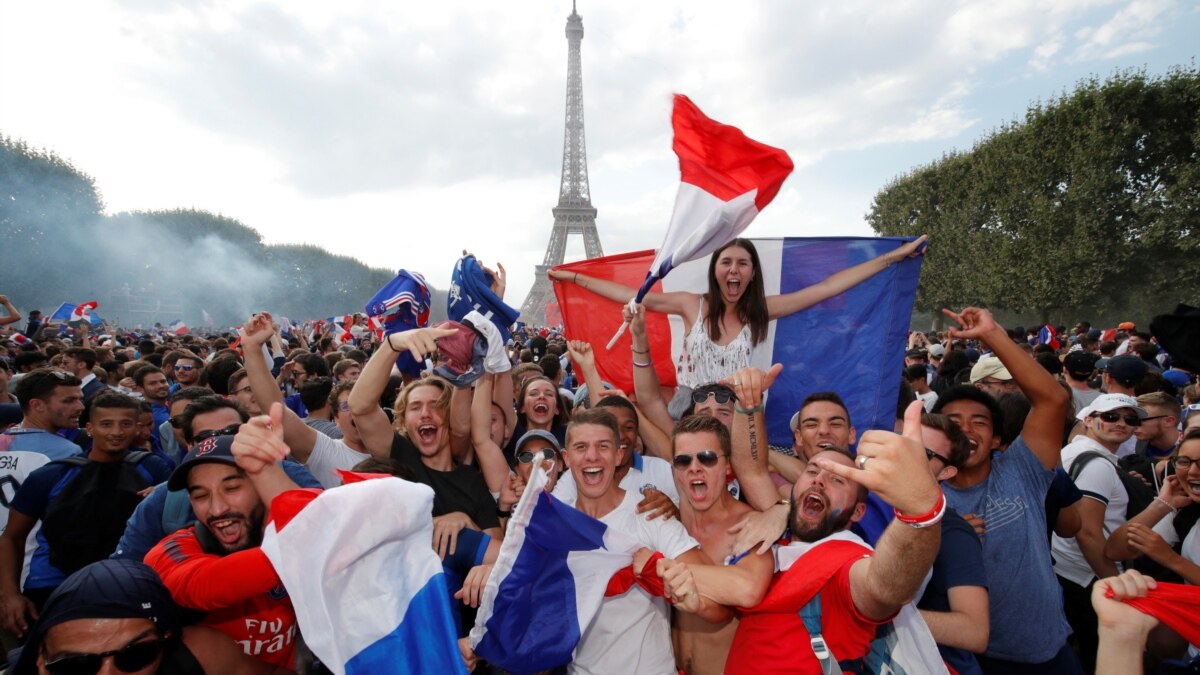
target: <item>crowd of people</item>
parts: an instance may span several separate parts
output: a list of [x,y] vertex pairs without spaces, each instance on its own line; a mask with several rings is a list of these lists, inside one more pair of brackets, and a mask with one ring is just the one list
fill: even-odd
[[[260,546],[273,499],[292,488],[340,489],[343,471],[389,474],[433,489],[431,549],[442,559],[464,667],[475,672],[506,672],[475,652],[469,636],[490,575],[534,471],[547,471],[552,497],[639,540],[631,565],[638,582],[605,598],[566,661],[547,671],[596,674],[877,672],[890,634],[916,634],[939,668],[954,673],[1122,673],[1188,663],[1198,651],[1175,631],[1120,601],[1151,595],[1159,582],[1200,583],[1200,398],[1195,377],[1133,323],[1045,332],[1005,329],[983,308],[946,311],[949,330],[910,333],[907,344],[877,346],[905,352],[893,429],[858,429],[838,391],[811,391],[796,411],[771,409],[767,394],[788,363],[761,370],[748,364],[768,322],[830,297],[905,257],[919,254],[923,239],[794,294],[765,297],[752,243],[737,239],[712,255],[707,293],[647,296],[647,308],[682,315],[688,327],[678,392],[662,388],[652,365],[644,313],[626,308],[633,353],[617,356],[551,328],[521,327],[505,341],[486,319],[376,334],[355,318],[353,330],[290,329],[263,311],[232,332],[210,334],[134,333],[114,326],[54,328],[0,296],[0,622],[14,673],[218,673],[329,672],[306,645],[292,597]],[[633,290],[590,277],[554,272],[555,278],[625,302]],[[633,374],[633,391],[617,391],[598,374],[600,359],[617,359]],[[768,444],[767,415],[790,417],[791,446]],[[396,368],[404,354],[426,365],[417,375]],[[528,629],[557,630],[553,618]]]

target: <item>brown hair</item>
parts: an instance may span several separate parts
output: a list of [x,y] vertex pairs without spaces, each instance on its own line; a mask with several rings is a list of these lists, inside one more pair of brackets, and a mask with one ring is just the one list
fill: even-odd
[[571,416],[566,432],[567,445],[569,446],[571,433],[575,427],[583,425],[595,425],[604,426],[611,430],[615,444],[619,442],[620,436],[619,428],[615,415],[601,407],[588,409],[578,409]]
[[[403,422],[404,415],[411,392],[417,388],[427,386],[438,388],[440,392],[438,399],[434,406],[445,415],[449,409],[451,396],[454,388],[448,381],[436,376],[431,376],[411,381],[403,387],[397,396],[394,408],[397,421],[399,421],[398,432],[407,437],[407,430]],[[449,421],[444,419],[445,424]]]
[[921,417],[921,425],[941,432],[946,435],[951,444],[950,453],[948,458],[950,466],[960,469],[964,466],[971,453],[971,442],[958,425],[945,415],[924,413]]
[[671,436],[672,442],[672,454],[675,449],[675,439],[682,434],[689,434],[710,433],[717,437],[722,454],[728,459],[731,454],[731,440],[728,428],[715,417],[704,415],[692,415],[681,420],[674,428]]

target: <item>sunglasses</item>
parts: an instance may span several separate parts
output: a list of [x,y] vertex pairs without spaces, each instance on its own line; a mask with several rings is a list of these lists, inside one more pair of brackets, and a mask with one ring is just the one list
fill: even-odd
[[45,670],[52,675],[94,675],[100,671],[106,658],[112,657],[114,666],[121,672],[129,673],[141,670],[152,664],[162,653],[164,646],[164,640],[134,642],[120,649],[96,654],[85,654],[68,656],[44,663]]
[[938,454],[929,448],[924,449],[926,455],[929,460],[936,458],[942,461],[945,466],[950,466],[950,460]]
[[72,379],[74,376],[71,374],[64,371],[53,368],[48,372],[52,375],[58,379],[64,381]]
[[723,388],[718,389],[693,391],[691,398],[694,404],[704,404],[710,396],[714,397],[718,404],[724,404],[733,399],[735,393]]
[[693,462],[694,457],[702,466],[711,468],[717,464],[719,456],[716,452],[709,450],[705,450],[695,454],[677,454],[673,459],[673,466],[679,470],[690,468]]
[[235,435],[239,431],[241,424],[237,423],[218,430],[208,430],[200,432],[194,436],[195,444],[204,440],[221,436]]
[[549,460],[554,461],[556,452],[549,448],[545,448],[536,452],[526,451],[519,452],[516,457],[518,462],[522,464],[530,464],[540,459]]
[[1128,414],[1123,416],[1115,412],[1099,412],[1098,417],[1103,421],[1109,423],[1115,423],[1122,419],[1128,426],[1139,427],[1143,421],[1135,414]]
[[177,364],[173,367],[175,371],[189,372],[195,370],[196,370],[196,366],[189,364]]
[[183,427],[183,420],[181,416],[176,416],[168,418],[169,424],[174,428],[179,429]]

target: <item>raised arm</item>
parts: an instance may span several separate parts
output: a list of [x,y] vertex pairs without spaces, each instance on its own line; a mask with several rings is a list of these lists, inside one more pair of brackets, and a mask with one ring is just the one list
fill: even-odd
[[486,374],[477,381],[470,409],[470,423],[471,439],[477,461],[490,491],[495,494],[501,492],[509,476],[509,469],[501,448],[495,443],[490,434],[491,422],[492,398],[494,386],[494,375]]
[[768,373],[756,368],[746,368],[738,371],[733,377],[722,381],[735,391],[737,398],[733,423],[730,430],[732,445],[732,466],[748,502],[757,510],[765,511],[778,504],[780,500],[778,491],[769,475],[767,455],[769,451],[763,404],[766,392],[782,370],[782,364],[775,364]]
[[[471,411],[474,395],[470,386],[455,388],[451,396],[448,419],[450,435],[450,446],[452,455],[456,463],[461,463],[472,450],[472,430]],[[484,379],[491,376],[485,375]]]
[[0,326],[2,326],[18,322],[23,318],[19,311],[12,305],[9,299],[6,295],[0,295],[0,306],[6,310],[7,315],[0,318]]
[[633,314],[625,304],[622,309],[624,319],[629,322],[632,345],[632,353],[634,393],[639,408],[648,420],[663,433],[669,435],[674,427],[674,421],[669,413],[667,403],[663,397],[659,379],[653,365],[645,324],[645,309]]
[[769,317],[775,319],[797,312],[844,292],[907,257],[913,257],[922,253],[920,247],[928,239],[927,235],[923,235],[917,239],[868,261],[840,271],[815,284],[787,294],[770,296],[766,298]]
[[602,384],[602,380],[595,363],[595,355],[590,343],[579,340],[570,340],[567,344],[569,356],[574,362],[579,375],[587,387],[589,399],[589,406],[595,406],[602,398],[602,392],[605,388]]
[[1024,441],[1047,469],[1053,469],[1061,463],[1062,434],[1065,420],[1068,395],[1049,372],[1015,344],[987,310],[969,307],[957,314],[947,309],[942,312],[959,324],[960,328],[951,328],[951,337],[958,339],[977,339],[982,341],[1000,360],[1032,405],[1021,432]]
[[[579,273],[553,269],[547,274],[552,280],[576,284],[585,289],[617,303],[626,304],[635,297],[637,289],[612,281],[597,278]],[[694,318],[699,296],[693,293],[683,292],[672,292],[670,293],[648,293],[643,300],[645,307],[653,311],[686,316],[690,315]]]
[[[270,314],[264,312],[253,316],[241,327],[247,377],[256,401],[262,410],[270,410],[275,403],[283,404],[283,394],[272,375],[262,348],[274,333],[274,321]],[[284,411],[281,422],[285,441],[291,449],[293,458],[302,463],[307,461],[316,443],[316,431],[303,422],[293,411],[284,407]]]
[[[929,471],[922,438],[920,420],[924,404],[915,400],[906,411],[902,435],[873,429],[864,434],[858,448],[858,462],[853,466],[844,465],[825,457],[816,457],[811,461],[823,469],[854,481],[877,494],[900,513],[911,517],[933,513],[939,506],[944,514],[945,503],[939,487]],[[858,609],[868,618],[882,620],[892,616],[903,604],[912,601],[933,563],[940,545],[940,516],[927,526],[918,528],[895,520],[885,529],[873,555],[854,563],[850,571],[851,594]]]
[[280,401],[270,404],[269,414],[255,417],[240,427],[230,448],[238,465],[242,469],[264,503],[269,506],[272,500],[282,492],[300,488],[286,473],[280,464],[291,452],[284,440],[283,421],[285,407]]
[[386,414],[380,406],[380,397],[385,389],[397,356],[407,350],[419,361],[436,351],[436,339],[454,334],[453,329],[419,328],[388,335],[368,361],[351,391],[348,401],[353,418],[365,446],[372,455],[390,454],[394,431]]

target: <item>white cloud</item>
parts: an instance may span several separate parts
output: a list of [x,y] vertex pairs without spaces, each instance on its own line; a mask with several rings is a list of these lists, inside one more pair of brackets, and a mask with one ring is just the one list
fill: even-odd
[[[95,176],[111,210],[200,207],[243,220],[271,242],[309,242],[387,268],[412,267],[444,287],[454,258],[465,244],[487,260],[502,259],[511,272],[510,297],[519,304],[544,253],[557,195],[562,146],[566,48],[564,3],[477,3],[455,0],[435,4],[253,0],[112,0],[72,3],[68,22],[59,3],[8,3],[0,27],[0,79],[5,89],[0,131],[52,149]],[[584,1],[583,64],[591,185],[606,253],[657,246],[673,202],[678,177],[669,134],[670,93],[685,92],[715,119],[736,124],[753,137],[788,149],[798,170],[750,234],[868,233],[861,217],[886,178],[929,160],[1025,108],[1028,101],[1079,78],[1066,64],[1092,63],[1105,72],[1123,55],[1147,55],[1171,29],[1200,22],[1168,0],[1017,0],[1002,3],[876,2],[767,3]],[[996,86],[1027,78],[1041,83],[996,100]]]

